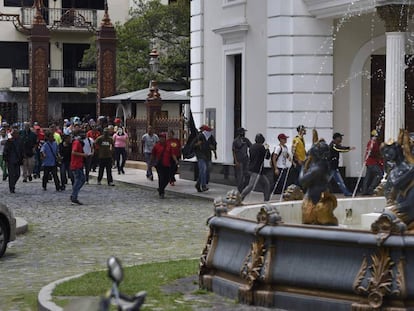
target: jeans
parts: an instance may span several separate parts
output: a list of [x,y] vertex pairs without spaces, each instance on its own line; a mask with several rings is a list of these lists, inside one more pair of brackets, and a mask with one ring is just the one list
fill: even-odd
[[378,165],[367,165],[366,168],[366,174],[363,183],[362,193],[365,194],[373,194],[373,193],[375,189],[379,184],[382,178],[383,172],[380,166]]
[[270,184],[268,178],[264,175],[256,173],[251,172],[249,183],[243,190],[241,194],[243,201],[245,197],[256,187],[257,183],[261,184],[261,185],[263,189],[264,197],[264,201],[266,202],[270,200],[271,193]]
[[73,176],[72,171],[68,168],[70,167],[70,163],[68,163],[62,162],[61,166],[60,167],[60,174],[61,182],[62,186],[66,186],[64,185],[68,184],[68,178],[70,179],[72,184],[73,184]]
[[330,181],[333,177],[334,179],[341,191],[345,196],[349,196],[353,194],[347,189],[347,188],[339,171],[339,169],[333,169],[335,170],[331,170],[330,179]]
[[72,186],[72,192],[71,199],[73,200],[77,200],[80,190],[84,184],[85,182],[85,175],[83,170],[82,168],[80,169],[72,170],[72,173],[74,177],[74,182]]
[[30,156],[32,157],[25,157],[24,156],[22,170],[24,180],[25,179],[33,174],[34,164],[35,166],[35,161],[34,156]]
[[156,168],[158,176],[158,184],[159,186],[158,191],[160,195],[163,195],[165,193],[165,189],[169,182],[170,176],[170,167],[162,166],[164,165],[160,164],[156,166]]
[[55,187],[57,191],[61,190],[60,180],[59,179],[57,173],[57,166],[43,166],[43,171],[42,186],[45,190],[47,185],[49,177],[49,174],[53,174],[52,175],[54,181]]
[[107,178],[107,183],[110,184],[113,182],[112,171],[112,158],[102,158],[104,159],[99,159],[99,168],[97,181],[100,183],[103,177],[104,170],[106,170]]
[[245,160],[239,161],[238,165],[236,166],[235,167],[235,174],[237,182],[237,187],[239,192],[241,193],[244,188],[247,184],[249,176],[248,169],[249,160],[247,157]]
[[203,159],[198,159],[197,163],[198,165],[198,178],[197,183],[201,188],[206,187],[208,180],[208,176],[207,178],[208,171],[207,173],[208,167],[207,160]]
[[120,147],[115,147],[115,157],[118,173],[123,172],[126,161],[126,156],[127,156],[126,152],[126,148]]
[[152,169],[153,166],[151,162],[151,153],[144,153],[145,163],[146,161],[147,166],[146,177],[151,177],[153,176]]

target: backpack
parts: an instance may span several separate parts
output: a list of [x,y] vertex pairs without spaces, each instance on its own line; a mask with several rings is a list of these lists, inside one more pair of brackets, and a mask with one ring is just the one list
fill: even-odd
[[281,147],[279,152],[277,154],[274,152],[272,152],[270,160],[270,166],[273,170],[275,168],[273,164],[274,162],[277,163],[277,161],[283,150],[283,147]]

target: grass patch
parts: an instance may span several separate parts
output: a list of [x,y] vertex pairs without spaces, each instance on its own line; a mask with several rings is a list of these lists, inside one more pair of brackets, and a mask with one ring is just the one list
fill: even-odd
[[[197,273],[198,269],[199,260],[196,259],[192,260],[184,260],[146,264],[124,268],[124,279],[119,289],[124,293],[132,295],[142,290],[147,291],[147,296],[143,310],[192,310],[192,303],[183,301],[183,293],[179,292],[174,292],[167,294],[162,290],[163,286],[174,283],[175,280],[194,275]],[[59,284],[53,292],[54,301],[61,306],[65,304],[65,297],[76,296],[102,296],[111,286],[111,282],[107,275],[106,271],[93,272],[88,273],[78,278]]]

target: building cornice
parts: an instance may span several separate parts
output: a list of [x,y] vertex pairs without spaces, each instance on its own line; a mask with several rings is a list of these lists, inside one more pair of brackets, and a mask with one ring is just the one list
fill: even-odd
[[361,13],[366,13],[373,12],[376,7],[393,4],[400,4],[402,5],[407,4],[407,0],[378,0],[374,1],[370,0],[303,0],[307,6],[310,14],[318,18],[334,18],[350,16]]
[[223,42],[223,43],[227,43],[242,42],[244,39],[248,31],[249,27],[249,26],[246,22],[242,22],[244,23],[240,23],[231,25],[226,25],[219,28],[213,29],[213,32],[222,36]]

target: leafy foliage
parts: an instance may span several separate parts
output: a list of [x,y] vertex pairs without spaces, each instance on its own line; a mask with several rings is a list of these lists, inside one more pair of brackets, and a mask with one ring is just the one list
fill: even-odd
[[[190,0],[178,0],[168,5],[161,4],[159,0],[136,0],[134,8],[130,13],[131,17],[125,24],[115,24],[117,35],[117,78],[118,84],[117,89],[121,91],[130,91],[147,87],[151,78],[160,81],[170,79],[179,82],[188,82],[190,39]],[[153,74],[149,68],[149,54],[152,48],[156,48],[159,52],[160,72]],[[91,65],[96,59],[96,47],[93,43],[90,49],[85,53],[82,64],[84,66]]]

